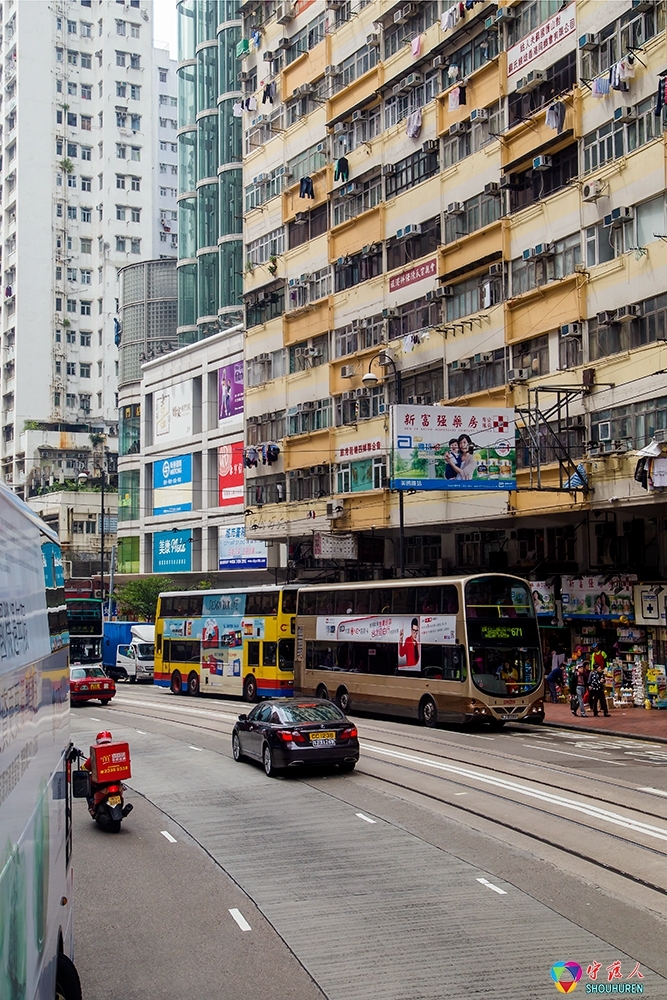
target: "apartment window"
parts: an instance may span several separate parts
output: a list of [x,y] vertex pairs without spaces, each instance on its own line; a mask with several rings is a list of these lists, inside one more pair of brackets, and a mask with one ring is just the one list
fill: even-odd
[[130,24],[130,37],[138,39],[140,36],[140,26],[136,24]]
[[662,134],[663,122],[661,118],[654,115],[653,111],[655,102],[652,97],[634,107],[635,119],[627,124],[609,121],[584,137],[584,172],[594,171],[605,164],[638,148],[658,137]]
[[256,265],[265,263],[272,257],[278,256],[284,252],[284,227],[280,227],[249,243],[246,247],[246,262]]
[[[404,375],[402,382],[402,392],[404,401],[418,405],[429,405],[440,402],[444,396],[444,374],[442,362],[432,367]],[[422,401],[417,404],[417,400]]]
[[292,249],[305,243],[327,232],[328,205],[325,203],[314,210],[304,213],[307,219],[291,222],[288,227],[289,241],[289,248]]
[[332,402],[330,398],[326,398],[313,401],[287,410],[286,431],[286,436],[301,434],[328,428],[332,425]]
[[80,33],[81,37],[92,38],[92,24],[84,22],[80,22]]
[[63,62],[64,53],[62,48],[60,48],[56,47],[56,61],[59,62]]
[[388,24],[384,35],[385,53],[385,59],[394,54],[415,36],[420,34],[437,21],[439,16],[437,0],[423,0],[418,4],[413,6],[414,15],[406,23],[399,25]]
[[521,5],[517,10],[517,17],[510,24],[508,33],[509,37],[508,45],[513,45],[558,12],[562,5],[558,0],[532,0]]
[[528,118],[536,111],[559,95],[569,92],[574,86],[576,82],[576,51],[573,50],[562,59],[546,69],[546,80],[527,94],[511,94],[509,100],[509,123],[511,127]]
[[116,236],[116,252],[125,252],[126,245],[126,241],[124,237],[120,237]]
[[533,257],[527,260],[521,258],[513,261],[511,266],[512,282],[512,295],[514,296],[572,273],[581,261],[581,237],[578,232],[551,244],[549,248],[545,248],[545,255],[541,257]]
[[91,378],[91,363],[80,363],[80,378]]
[[70,220],[76,220],[77,216],[77,206],[67,206],[67,218]]
[[126,22],[122,20],[116,20],[116,34],[120,36],[126,36]]
[[116,189],[125,189],[125,185],[126,179],[124,175],[116,175]]
[[386,391],[384,385],[379,385],[369,389],[363,389],[361,394],[355,399],[345,399],[339,396],[336,400],[336,425],[341,426],[355,423],[360,420],[370,419],[384,413],[386,409]]
[[136,223],[140,222],[141,218],[141,209],[137,208],[131,208],[131,221]]
[[77,22],[72,20],[67,20],[67,34],[77,35]]
[[445,214],[445,243],[451,243],[498,220],[501,214],[501,201],[500,192],[477,195],[463,203],[454,205],[454,211]]
[[453,295],[445,300],[445,315],[447,321],[453,321],[465,316],[483,309],[487,309],[502,301],[503,295],[503,284],[500,278],[490,278],[486,275],[479,275],[457,284],[453,286]]
[[78,86],[76,82],[68,81],[67,86],[67,91],[68,95],[72,96],[76,96],[77,92]]
[[139,177],[133,176],[131,178],[131,191],[140,191],[141,187],[141,181]]
[[566,337],[559,337],[559,367],[562,369],[568,369],[576,367],[583,363],[583,349],[581,336],[570,335]]
[[440,215],[427,220],[421,224],[421,233],[406,239],[398,239],[394,237],[387,241],[387,266],[388,270],[403,266],[428,254],[436,251],[441,241],[440,232]]
[[304,371],[327,363],[329,359],[329,335],[325,334],[298,345],[294,345],[289,348],[289,374]]
[[246,319],[248,327],[263,324],[283,314],[285,303],[285,295],[284,288],[278,286],[267,293],[262,293],[262,298],[249,299],[246,306]]
[[[141,147],[133,146],[131,148],[131,160],[136,161],[140,161],[141,157]],[[138,190],[138,188],[135,189]]]
[[549,356],[548,335],[543,335],[513,346],[512,351],[513,367],[528,369],[531,377],[549,374]]
[[126,215],[126,211],[125,206],[117,205],[116,208],[116,219],[120,221],[125,221]]
[[56,266],[55,271],[55,277],[57,282],[60,282],[62,279],[62,267],[60,266]]
[[290,45],[286,53],[286,62],[289,66],[299,55],[315,47],[318,43],[324,39],[326,31],[326,12],[322,11],[315,19],[310,22],[302,29],[290,38]]
[[615,254],[615,247],[613,237],[613,231],[611,227],[605,227],[602,222],[592,227],[588,227],[585,231],[586,261],[587,267],[591,267],[597,264],[606,262],[614,258]]
[[77,182],[76,175],[69,173],[67,179],[67,186],[70,188],[77,188]]
[[[69,408],[76,408],[77,398],[75,394],[66,393],[66,406]],[[75,525],[80,522],[74,522],[74,526]]]
[[116,111],[116,126],[120,128],[125,128],[127,123],[127,114],[124,112],[120,112]]
[[92,283],[92,271],[89,269],[80,269],[80,279],[82,284],[89,285]]
[[130,99],[136,101],[140,100],[141,86],[137,85],[130,85]]
[[74,376],[76,375],[76,363],[72,362],[67,362],[66,369],[67,375]]
[[92,239],[82,238],[80,240],[80,250],[82,254],[92,254]]
[[61,403],[61,396],[60,392],[55,392],[53,398],[54,402],[54,406],[60,407]]
[[657,430],[664,430],[667,426],[667,396],[654,399],[648,399],[632,404],[621,406],[591,414],[591,437],[593,441],[621,441],[630,439],[637,450],[643,448],[651,441]]
[[373,246],[368,253],[360,253],[343,258],[342,263],[337,263],[334,268],[334,283],[335,291],[340,291],[354,286],[364,281],[377,276],[382,273],[382,248]]
[[[382,202],[382,183],[381,176],[378,171],[373,176],[362,178],[344,185],[336,194],[333,201],[333,225],[337,225],[355,217],[363,212],[375,207]],[[358,189],[356,193],[350,194],[350,187]]]
[[517,211],[534,203],[564,187],[574,178],[578,176],[578,151],[577,144],[575,143],[551,156],[551,166],[547,169],[538,171],[531,168],[519,174],[511,175],[510,204],[510,212]]
[[448,398],[453,399],[487,389],[503,385],[506,380],[505,349],[503,348],[474,356],[469,369],[459,371],[457,363],[449,364],[447,368]]
[[420,150],[393,165],[393,172],[386,177],[386,188],[387,198],[393,197],[403,191],[409,189],[436,174],[439,169],[439,156],[437,151],[425,152]]
[[87,316],[91,315],[91,309],[92,303],[89,301],[81,301],[80,306],[80,311],[81,315],[87,315]]
[[141,69],[141,59],[140,55],[132,53],[134,54],[130,54],[130,67],[134,69]]
[[81,222],[90,223],[91,221],[92,212],[91,208],[85,207],[81,207]]
[[116,65],[120,67],[125,67],[126,63],[126,52],[116,51]]
[[126,159],[127,147],[122,144],[116,144],[116,157],[122,159]]
[[76,282],[78,274],[77,269],[72,267],[67,267],[67,280],[69,281]]
[[92,131],[92,117],[90,116],[81,115],[81,129],[83,130]]
[[67,62],[69,65],[76,66],[78,65],[78,52],[71,50],[67,50]]
[[81,53],[81,67],[85,69],[91,69],[92,65],[91,55],[87,53]]
[[78,148],[77,144],[67,142],[67,156],[70,158],[77,158],[78,152]]
[[92,87],[89,85],[85,85],[81,84],[81,98],[84,100],[92,100]]
[[136,238],[132,238],[130,242],[130,249],[132,253],[137,254],[141,254],[141,240]]
[[56,92],[58,93],[62,93],[62,85],[63,81],[61,79],[57,79],[56,82]]
[[168,75],[168,71],[165,69],[159,68],[159,80],[162,84],[167,82]]
[[76,345],[76,333],[73,331],[67,331],[66,338],[66,343],[72,345]]
[[81,146],[81,159],[89,162],[92,158],[92,148],[85,146]]
[[122,98],[126,98],[127,87],[127,83],[123,81],[116,81],[116,96]]
[[628,10],[618,19],[606,25],[599,33],[599,45],[593,50],[582,52],[582,76],[586,79],[591,79],[609,70],[625,53],[642,47],[646,41],[665,28],[664,8],[658,3],[645,13]]

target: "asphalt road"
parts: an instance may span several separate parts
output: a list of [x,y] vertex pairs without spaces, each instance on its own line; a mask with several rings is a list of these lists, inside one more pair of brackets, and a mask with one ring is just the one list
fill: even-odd
[[[272,780],[253,764],[235,764],[231,757],[230,732],[242,703],[219,699],[176,697],[161,689],[123,686],[108,710],[92,705],[73,711],[74,740],[85,747],[102,723],[131,742],[133,765],[130,798],[136,806],[119,836],[102,834],[88,819],[84,803],[76,802],[77,959],[87,1000],[242,997],[328,997],[332,1000],[440,1000],[445,997],[535,1000],[558,995],[549,972],[554,961],[576,961],[583,967],[580,993],[599,962],[597,981],[606,983],[619,961],[623,983],[642,981],[645,995],[667,998],[667,747],[646,742],[519,726],[498,733],[430,730],[390,720],[358,719],[363,758],[352,776],[331,771]],[[252,929],[242,931],[231,912],[236,909]]]

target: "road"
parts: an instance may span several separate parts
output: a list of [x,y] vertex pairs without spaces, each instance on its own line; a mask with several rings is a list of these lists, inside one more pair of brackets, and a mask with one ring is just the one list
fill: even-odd
[[587,968],[599,965],[596,981],[605,985],[620,961],[620,987],[642,982],[645,995],[667,998],[667,745],[519,725],[500,732],[426,729],[407,723],[356,717],[363,754],[357,770],[349,776],[330,771],[269,780],[258,765],[233,762],[229,734],[243,703],[220,699],[176,697],[161,688],[123,686],[109,708],[92,705],[73,710],[74,742],[85,747],[102,726],[131,742],[133,767],[129,796],[135,807],[119,836],[103,834],[92,824],[81,801],[75,803],[78,963],[87,1000],[187,1000],[275,995],[302,1000],[440,1000],[445,997],[535,1000],[557,996],[549,968],[559,960],[582,965],[581,995],[591,983]]

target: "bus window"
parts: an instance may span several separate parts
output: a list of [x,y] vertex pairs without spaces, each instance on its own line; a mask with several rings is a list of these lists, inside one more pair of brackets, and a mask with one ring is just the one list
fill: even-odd
[[257,641],[247,641],[247,662],[249,667],[259,667],[259,651],[260,643]]
[[156,640],[157,650],[158,654],[162,652],[162,646],[163,638],[162,634],[158,634],[156,638]]
[[[298,591],[294,590],[285,590],[282,594],[282,614],[295,614],[296,612],[297,595]],[[305,611],[301,613],[315,613],[311,612]]]
[[[308,592],[300,591],[298,594],[298,615],[316,615],[316,592]],[[285,600],[286,594],[283,594],[283,611],[285,611]]]
[[328,590],[326,591],[316,593],[316,613],[318,616],[334,614],[334,591]]
[[245,614],[249,616],[261,614],[261,598],[262,596],[260,592],[249,592],[246,596],[246,601]]
[[440,612],[441,608],[441,587],[437,586],[417,587],[417,605],[416,609],[419,614],[436,614]]
[[265,642],[263,644],[262,656],[263,666],[276,666],[277,642]]
[[308,641],[306,651],[306,669],[333,670],[335,665],[334,660],[334,648],[326,643],[317,641],[314,642]]
[[186,610],[187,617],[201,617],[203,605],[203,597],[198,595],[192,595],[187,598],[187,612]]
[[461,646],[443,646],[443,679],[452,680],[465,681],[467,674],[465,663],[465,647]]
[[172,639],[170,642],[170,662],[199,662],[200,658],[200,640],[176,640]]
[[387,597],[391,594],[392,605],[391,609],[393,614],[415,614],[415,605],[416,589],[413,587],[401,587],[399,588],[392,588]]
[[371,597],[372,591],[369,589],[360,589],[355,592],[355,600],[354,602],[355,614],[359,615],[370,614],[371,613]]
[[422,644],[421,649],[421,672],[423,676],[439,679],[443,677],[442,655],[443,647],[439,645],[432,645]]
[[280,670],[291,671],[294,669],[294,639],[281,639],[278,644],[278,665]]
[[499,576],[495,577],[489,576],[471,580],[466,585],[466,615],[472,618],[504,618],[533,617],[534,607],[527,584],[512,578]]
[[334,593],[334,614],[341,616],[355,613],[355,592],[351,590],[336,590]]
[[277,590],[262,594],[261,608],[264,615],[277,615],[280,594]]
[[443,614],[457,614],[459,610],[459,597],[457,588],[452,585],[445,585],[441,587],[441,610]]

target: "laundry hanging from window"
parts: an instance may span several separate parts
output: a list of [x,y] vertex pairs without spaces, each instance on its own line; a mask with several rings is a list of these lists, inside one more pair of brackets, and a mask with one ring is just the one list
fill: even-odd
[[558,134],[562,133],[565,119],[565,104],[561,101],[556,101],[547,110],[545,122],[546,126],[556,130]]
[[262,105],[268,102],[273,105],[276,92],[275,82],[271,82],[265,86],[263,90]]
[[334,170],[334,181],[340,180],[344,183],[348,181],[349,177],[349,164],[347,159],[344,155],[336,160]]
[[300,183],[299,197],[313,199],[315,198],[312,178],[309,176],[305,176],[301,178]]
[[659,81],[656,96],[656,100],[654,110],[654,114],[657,116],[661,115],[664,107],[667,102],[667,77],[662,77]]
[[421,131],[423,118],[421,108],[417,108],[407,116],[406,123],[406,133],[409,138],[418,138]]
[[466,86],[460,85],[451,90],[449,94],[449,102],[448,106],[450,111],[456,110],[461,106],[466,106]]

